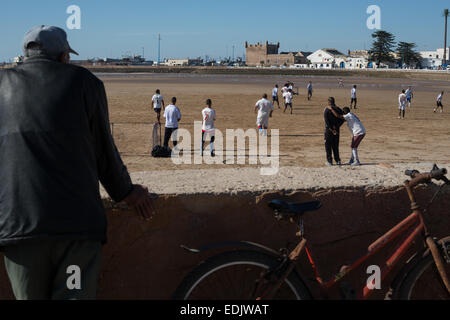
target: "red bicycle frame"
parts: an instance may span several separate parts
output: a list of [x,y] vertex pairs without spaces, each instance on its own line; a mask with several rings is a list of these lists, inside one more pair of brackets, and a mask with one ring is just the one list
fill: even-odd
[[[381,280],[384,280],[386,277],[399,261],[407,252],[413,243],[415,239],[421,235],[425,231],[425,227],[421,213],[417,209],[416,211],[379,239],[369,246],[367,254],[359,259],[350,266],[345,268],[342,272],[336,275],[333,280],[324,283],[321,277],[318,269],[312,257],[311,252],[307,246],[306,251],[310,263],[315,273],[316,280],[320,285],[323,292],[325,292],[336,284],[347,275],[363,264],[364,262],[372,257],[382,249],[402,235],[406,235],[408,230],[417,224],[413,231],[409,233],[407,239],[398,246],[393,255],[386,260],[382,269]],[[357,298],[367,300],[374,291],[370,289],[367,284]]]

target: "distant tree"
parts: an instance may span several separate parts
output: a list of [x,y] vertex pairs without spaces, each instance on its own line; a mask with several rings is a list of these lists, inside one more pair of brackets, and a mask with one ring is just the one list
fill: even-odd
[[443,15],[445,19],[445,24],[444,41],[444,53],[443,64],[446,64],[447,62],[447,24],[449,13],[449,9],[445,9],[443,13]]
[[400,41],[397,48],[397,52],[399,57],[399,61],[403,67],[405,65],[409,67],[410,67],[421,63],[422,59],[420,55],[417,51],[413,50],[417,47],[415,43],[401,42]]
[[375,39],[372,45],[372,47],[369,51],[369,60],[377,63],[378,68],[382,62],[391,62],[395,61],[393,56],[395,44],[395,36],[387,31],[380,30],[373,33],[371,37]]

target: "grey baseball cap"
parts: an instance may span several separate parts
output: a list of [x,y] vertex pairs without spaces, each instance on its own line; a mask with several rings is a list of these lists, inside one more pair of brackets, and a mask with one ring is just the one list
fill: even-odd
[[48,54],[54,56],[60,55],[61,53],[68,52],[77,55],[79,54],[71,48],[67,40],[67,36],[66,32],[62,29],[57,27],[52,26],[48,26],[40,25],[42,26],[37,26],[28,31],[24,38],[23,45],[24,52],[28,48],[31,43],[35,43],[39,45],[41,50],[45,51]]

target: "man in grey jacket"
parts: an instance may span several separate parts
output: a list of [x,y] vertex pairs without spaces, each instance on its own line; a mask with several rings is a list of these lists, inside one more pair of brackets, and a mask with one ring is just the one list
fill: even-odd
[[26,33],[23,45],[26,61],[16,68],[0,71],[0,247],[4,254],[6,268],[16,299],[38,300],[95,299],[100,266],[100,260],[102,244],[106,243],[106,217],[99,190],[99,180],[115,202],[125,201],[147,220],[151,219],[153,212],[148,190],[142,186],[132,184],[129,174],[120,157],[111,135],[107,101],[103,83],[88,70],[69,64],[70,53],[77,54],[68,45],[66,31],[55,27],[39,26]]

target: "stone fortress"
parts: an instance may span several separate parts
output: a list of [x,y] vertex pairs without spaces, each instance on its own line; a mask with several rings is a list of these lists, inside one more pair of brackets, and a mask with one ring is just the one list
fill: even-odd
[[246,54],[246,64],[249,66],[288,66],[296,64],[306,64],[307,60],[306,57],[312,53],[310,52],[283,52],[279,53],[280,43],[274,44],[270,44],[267,40],[265,44],[258,43],[256,44],[248,44],[248,42],[245,42]]

